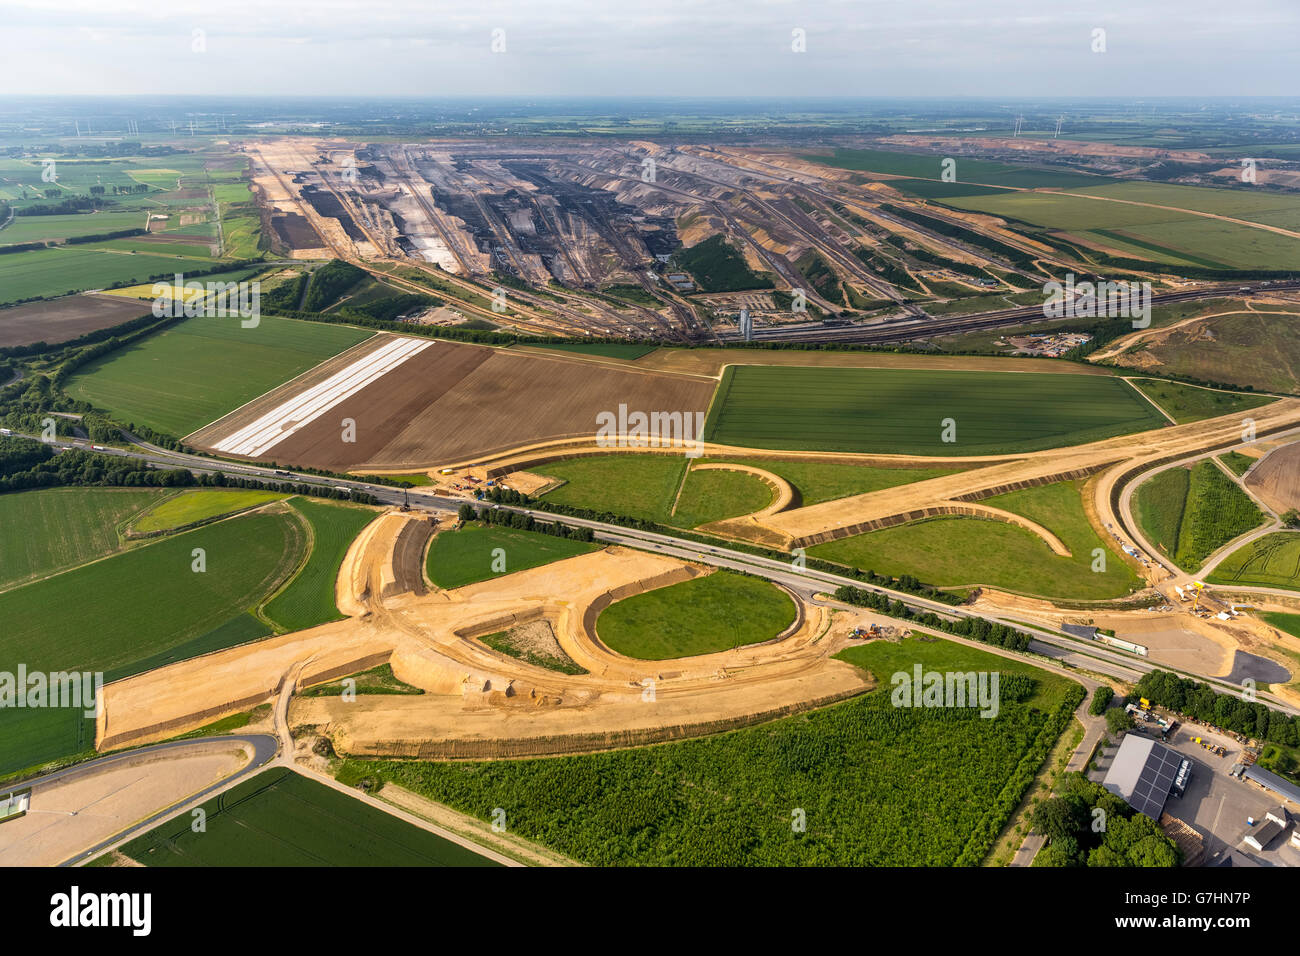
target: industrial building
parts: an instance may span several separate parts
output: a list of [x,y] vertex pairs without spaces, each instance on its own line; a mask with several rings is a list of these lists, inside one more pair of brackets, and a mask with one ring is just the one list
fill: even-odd
[[1242,777],[1300,807],[1300,787],[1278,775],[1252,764],[1244,769]]
[[1276,838],[1286,830],[1290,822],[1286,811],[1282,806],[1268,811],[1262,823],[1249,827],[1242,837],[1242,842],[1257,852],[1262,852],[1270,846]]
[[1191,760],[1152,739],[1129,733],[1124,738],[1103,781],[1103,786],[1123,799],[1136,810],[1159,822],[1166,802],[1177,780],[1184,789],[1191,775]]

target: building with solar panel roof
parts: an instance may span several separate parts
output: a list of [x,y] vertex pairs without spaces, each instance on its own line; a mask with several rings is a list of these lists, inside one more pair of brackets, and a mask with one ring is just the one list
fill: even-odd
[[1136,810],[1158,822],[1171,791],[1182,793],[1190,779],[1192,761],[1155,740],[1131,733],[1125,736],[1103,782],[1103,786],[1123,799]]

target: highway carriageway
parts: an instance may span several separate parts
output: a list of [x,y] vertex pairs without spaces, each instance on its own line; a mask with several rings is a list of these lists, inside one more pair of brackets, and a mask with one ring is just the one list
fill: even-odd
[[[695,542],[659,533],[523,507],[417,493],[413,494],[394,486],[290,472],[260,466],[229,463],[197,455],[169,451],[134,438],[137,447],[128,449],[105,447],[101,453],[138,458],[161,468],[185,468],[196,472],[228,474],[332,488],[348,488],[374,495],[381,504],[407,505],[414,511],[455,513],[464,503],[530,515],[537,520],[591,529],[599,540],[753,574],[783,584],[808,597],[846,585],[902,601],[914,610],[931,611],[945,618],[974,617],[1009,626],[1030,636],[1031,652],[1069,665],[1133,682],[1149,671],[1161,669],[1204,682],[1220,692],[1237,694],[1242,688],[1223,679],[1151,663],[1146,659],[1042,627],[1030,626],[1016,620],[948,605],[820,570],[793,567],[792,562]],[[1265,692],[1257,692],[1258,699],[1287,714],[1300,714],[1299,709]]]

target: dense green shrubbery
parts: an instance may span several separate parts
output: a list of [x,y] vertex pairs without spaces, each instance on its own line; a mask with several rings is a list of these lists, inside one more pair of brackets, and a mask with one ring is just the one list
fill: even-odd
[[[976,865],[985,857],[1081,699],[1083,689],[1073,683],[1048,714],[1019,703],[1004,703],[996,719],[980,719],[977,708],[895,708],[885,692],[872,693],[817,711],[734,732],[682,742],[580,756],[511,761],[468,762],[345,761],[339,779],[383,779],[485,820],[502,807],[510,831],[591,865],[760,866],[791,865]],[[793,828],[802,811],[806,832]]]
[[1089,707],[1089,713],[1095,716],[1099,716],[1105,713],[1114,695],[1113,689],[1109,685],[1101,684],[1096,689]]
[[1052,867],[1175,867],[1181,863],[1181,852],[1151,818],[1134,812],[1123,799],[1078,772],[1064,774],[1058,786],[1058,794],[1039,803],[1029,812],[1034,831],[1047,837],[1050,841],[1037,855],[1033,865]]

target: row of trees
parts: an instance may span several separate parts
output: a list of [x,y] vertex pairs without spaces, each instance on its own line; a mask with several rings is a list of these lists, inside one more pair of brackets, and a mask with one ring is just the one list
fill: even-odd
[[1136,685],[1135,695],[1200,722],[1258,739],[1286,746],[1300,745],[1300,716],[1292,716],[1271,709],[1261,702],[1245,699],[1245,694],[1234,695],[1218,693],[1205,683],[1162,670],[1153,670],[1144,675]]
[[138,459],[118,457],[79,449],[68,450],[57,454],[49,445],[29,439],[0,435],[0,493],[37,488],[67,486],[153,487],[218,487],[270,489],[278,492],[373,504],[378,503],[372,495],[327,487],[287,482],[267,482],[256,479],[232,477],[219,473],[197,475],[186,469],[157,469]]
[[1057,794],[1038,803],[1030,810],[1029,819],[1034,831],[1047,837],[1050,842],[1038,853],[1033,865],[1052,867],[1175,867],[1181,863],[1181,851],[1149,817],[1134,812],[1123,799],[1076,771],[1064,774],[1059,782]]
[[461,522],[477,520],[489,525],[495,525],[589,543],[594,540],[593,530],[587,528],[567,526],[557,522],[538,522],[532,516],[510,511],[486,508],[475,508],[473,504],[466,503],[459,506],[458,515]]
[[867,607],[896,618],[993,645],[1019,651],[1026,650],[1031,639],[1028,634],[1010,626],[976,617],[962,617],[955,620],[950,620],[928,611],[917,612],[900,600],[889,598],[881,593],[848,586],[836,588],[834,595],[837,599],[853,605]]

